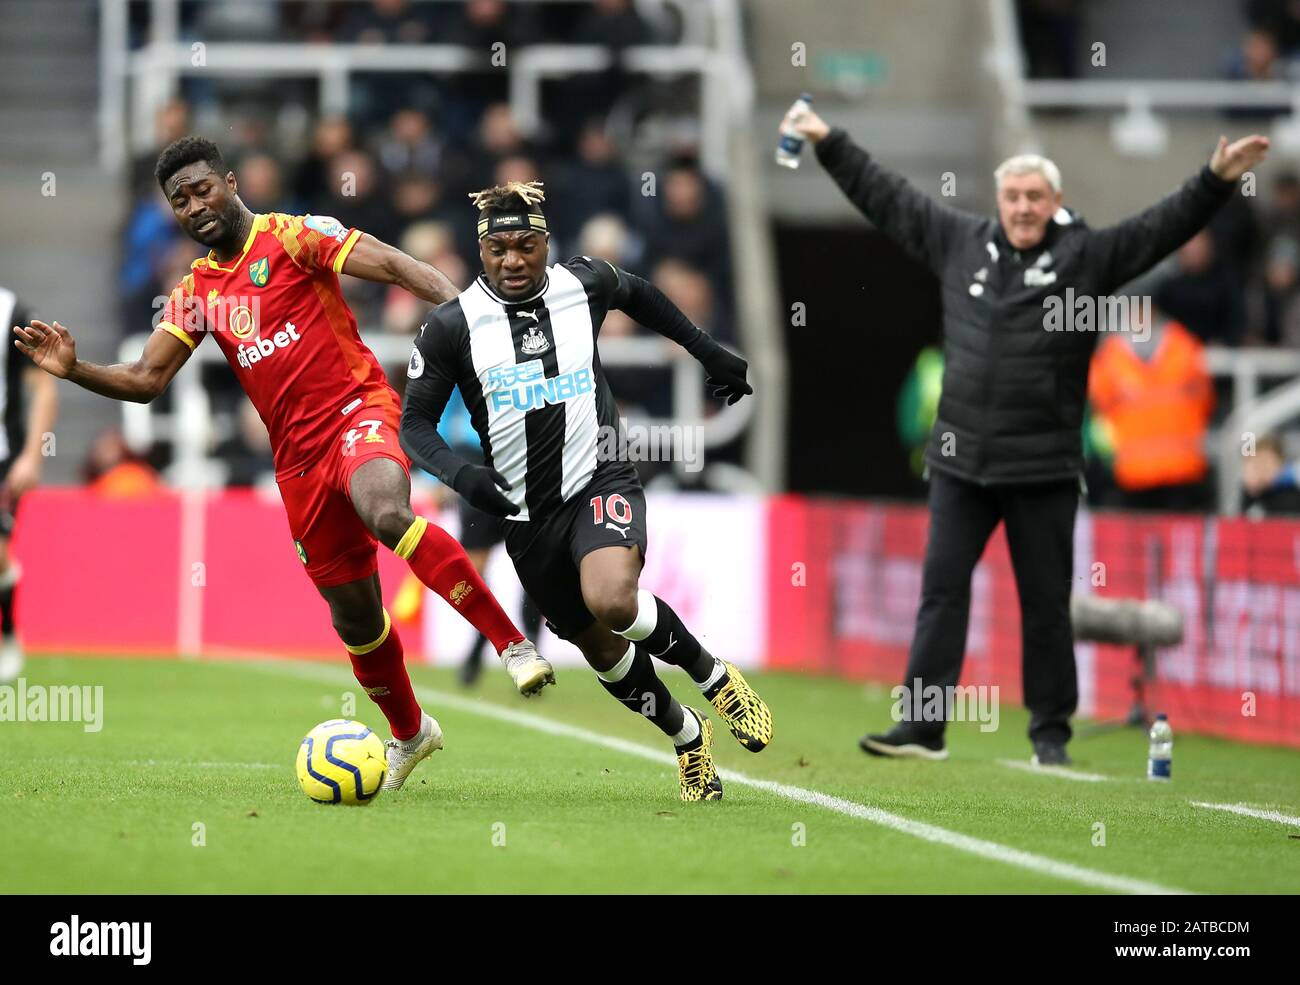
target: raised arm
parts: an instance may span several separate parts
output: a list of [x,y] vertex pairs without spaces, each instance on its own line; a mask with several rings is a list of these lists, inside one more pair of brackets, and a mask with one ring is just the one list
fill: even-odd
[[155,330],[149,337],[140,358],[134,362],[108,365],[90,363],[76,357],[75,342],[68,330],[56,321],[50,325],[35,319],[27,326],[14,328],[16,346],[39,367],[54,377],[66,379],[92,392],[117,400],[148,403],[161,394],[190,355],[191,349],[173,334]]
[[814,146],[816,157],[849,200],[874,224],[906,250],[934,270],[939,270],[960,226],[978,221],[955,209],[942,205],[919,191],[898,174],[881,166],[864,150],[856,145],[842,128],[832,128],[814,112],[809,111],[793,124]]
[[455,297],[461,292],[441,271],[406,254],[366,233],[362,233],[345,259],[341,269],[343,273],[367,280],[397,285],[418,297],[433,304],[439,304]]
[[1231,144],[1222,136],[1209,163],[1184,182],[1180,188],[1149,208],[1116,224],[1091,233],[1087,247],[1089,263],[1097,273],[1101,292],[1108,293],[1143,273],[1178,248],[1207,225],[1216,212],[1228,199],[1242,175],[1264,157],[1269,147],[1268,139],[1257,135],[1244,138]]

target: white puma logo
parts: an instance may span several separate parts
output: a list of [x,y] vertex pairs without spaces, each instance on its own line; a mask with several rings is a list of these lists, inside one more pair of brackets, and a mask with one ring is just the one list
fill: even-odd
[[608,522],[604,525],[609,529],[613,529],[620,533],[626,540],[627,534],[627,529],[618,526],[611,522]]
[[670,631],[670,639],[669,643],[662,652],[657,654],[651,653],[650,655],[655,658],[661,658],[671,650],[675,645],[676,641],[674,636]]
[[539,315],[534,311],[518,311],[517,314],[523,317],[531,318],[536,324],[540,325]]

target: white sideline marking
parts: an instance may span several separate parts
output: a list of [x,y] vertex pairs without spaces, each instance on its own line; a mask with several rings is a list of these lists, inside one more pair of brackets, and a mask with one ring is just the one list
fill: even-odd
[[1275,822],[1300,827],[1300,817],[1286,815],[1276,811],[1251,808],[1242,804],[1229,804],[1198,802],[1190,802],[1193,806],[1218,810],[1236,814]]
[[[788,784],[757,778],[730,769],[718,770],[724,780],[862,820],[928,841],[1044,875],[1094,888],[1139,895],[1183,895],[1188,891],[1090,869],[959,833],[825,793]],[[665,765],[677,766],[674,754],[528,713],[416,685],[413,690],[425,701],[553,735],[570,738]],[[273,663],[234,663],[226,665],[237,668],[246,667],[280,675],[334,682],[352,682],[352,676],[328,668],[280,661]]]
[[1070,780],[1085,782],[1107,782],[1110,778],[1103,775],[1078,771],[1068,767],[1047,765],[1048,766],[1036,765],[1028,761],[1004,759],[998,759],[998,763],[1003,766],[1038,774],[1043,774]]
[[241,768],[264,769],[284,769],[284,764],[253,762],[186,761],[174,760],[167,761],[147,760],[121,761],[123,765],[134,766],[150,766],[208,768]]

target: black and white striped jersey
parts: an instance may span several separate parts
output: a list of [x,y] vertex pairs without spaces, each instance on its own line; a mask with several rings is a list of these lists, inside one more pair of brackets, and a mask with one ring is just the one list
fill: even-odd
[[408,368],[407,404],[424,402],[434,414],[441,414],[452,385],[459,386],[488,463],[514,487],[504,494],[521,509],[515,520],[540,519],[583,490],[602,467],[618,467],[616,462],[602,463],[598,454],[603,428],[617,429],[619,414],[601,366],[595,339],[609,308],[616,307],[630,277],[602,260],[581,257],[549,266],[541,291],[524,301],[507,301],[495,294],[482,274],[458,297],[435,308],[421,328]]
[[10,462],[22,449],[26,436],[26,423],[22,383],[24,370],[34,365],[14,344],[10,326],[29,324],[30,315],[13,292],[0,286],[0,323],[11,334],[0,358],[0,470],[6,471]]

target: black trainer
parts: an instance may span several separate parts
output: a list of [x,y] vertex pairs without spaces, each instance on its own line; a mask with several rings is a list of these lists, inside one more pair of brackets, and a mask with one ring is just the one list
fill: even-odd
[[1034,752],[1030,762],[1036,766],[1072,766],[1072,760],[1068,754],[1064,743],[1060,743],[1044,741],[1033,742]]
[[943,760],[949,757],[942,733],[924,734],[909,723],[899,723],[886,733],[865,735],[859,741],[859,747],[870,755],[900,758],[921,758],[931,760]]

